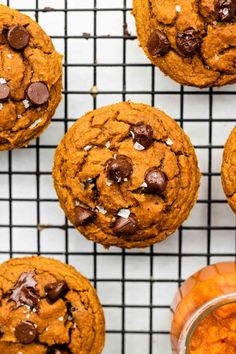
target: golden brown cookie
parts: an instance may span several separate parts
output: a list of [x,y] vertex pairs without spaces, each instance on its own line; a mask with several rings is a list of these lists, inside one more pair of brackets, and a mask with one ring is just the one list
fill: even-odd
[[0,150],[8,150],[20,147],[27,146],[30,140],[38,137],[49,124],[61,99],[62,81],[62,57],[56,52],[51,40],[36,22],[17,11],[5,6],[0,5],[0,49],[1,53],[0,62]]
[[55,260],[41,257],[30,257],[28,258],[14,259],[0,265],[0,350],[2,354],[74,354],[101,354],[104,343],[105,330],[103,312],[95,291],[87,279],[72,267]]
[[180,84],[202,87],[220,86],[236,82],[236,69],[235,65],[236,55],[235,44],[236,46],[236,4],[235,0],[165,0],[133,0],[133,13],[135,17],[139,42],[145,53],[154,65],[158,66],[162,71]]
[[55,156],[55,161],[53,174],[56,189],[61,206],[69,219],[88,239],[102,244],[106,247],[113,246],[128,248],[149,246],[164,239],[178,228],[187,217],[196,200],[200,178],[200,174],[194,149],[189,139],[175,121],[162,112],[147,105],[125,102],[108,106],[88,113],[77,121],[69,130],[58,147]]
[[234,212],[236,213],[236,126],[235,126],[228,139],[225,145],[224,150],[221,175],[223,187],[228,200],[228,202]]

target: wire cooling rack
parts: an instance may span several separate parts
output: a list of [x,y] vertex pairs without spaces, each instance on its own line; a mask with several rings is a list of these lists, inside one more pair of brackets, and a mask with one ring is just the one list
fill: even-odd
[[[236,123],[235,97],[236,91],[235,86],[201,90],[180,86],[164,76],[148,62],[137,43],[134,20],[131,14],[132,0],[6,0],[0,2],[21,10],[37,20],[52,38],[58,51],[64,54],[64,85],[63,100],[49,128],[36,142],[32,142],[27,149],[0,153],[0,262],[12,257],[21,257],[33,254],[51,256],[74,265],[92,281],[97,290],[105,311],[107,331],[105,354],[171,354],[169,335],[169,307],[176,289],[187,276],[206,264],[227,260],[235,260],[236,246],[236,219],[225,201],[220,179],[220,169],[223,146],[231,130]],[[132,250],[128,251],[112,248],[108,251],[84,239],[67,222],[58,204],[51,177],[54,150],[69,126],[86,111],[111,103],[128,99],[149,103],[164,110],[179,122],[194,143],[203,175],[198,202],[182,228],[166,241],[145,250]]]

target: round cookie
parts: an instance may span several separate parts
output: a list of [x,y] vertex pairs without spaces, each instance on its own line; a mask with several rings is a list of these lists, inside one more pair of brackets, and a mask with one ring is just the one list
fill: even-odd
[[198,1],[194,0],[133,0],[133,13],[135,17],[139,42],[145,53],[152,63],[157,66],[167,75],[180,84],[194,86],[202,88],[205,87],[220,86],[236,82],[236,68],[234,64],[236,59],[236,52],[235,48],[236,42],[236,0],[202,0]]
[[105,247],[114,246],[128,248],[149,246],[164,239],[178,228],[187,217],[196,200],[200,179],[200,174],[194,149],[189,139],[175,121],[162,112],[145,104],[137,104],[129,102],[124,102],[105,107],[88,113],[77,121],[69,130],[57,148],[53,173],[55,186],[61,206],[69,219],[82,234],[92,241],[102,243]]
[[14,148],[27,146],[30,140],[38,137],[49,124],[61,99],[62,83],[62,56],[56,52],[51,40],[37,23],[24,14],[0,4],[0,47],[1,53],[0,64],[0,150],[9,150]]
[[221,175],[222,179],[223,188],[228,200],[228,202],[234,212],[236,213],[236,126],[235,126],[230,135],[225,145],[224,150],[223,158]]
[[0,351],[4,354],[30,354],[34,353],[41,354],[101,354],[105,335],[103,311],[95,292],[89,281],[73,268],[56,260],[39,257],[28,257],[30,258],[13,259],[0,265]]

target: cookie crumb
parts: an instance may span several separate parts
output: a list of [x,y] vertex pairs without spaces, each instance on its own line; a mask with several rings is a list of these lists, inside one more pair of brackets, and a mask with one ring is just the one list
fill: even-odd
[[95,85],[93,86],[92,86],[90,90],[90,94],[94,97],[96,97],[98,93],[98,89],[96,85]]
[[147,187],[147,183],[145,182],[141,184],[143,185],[139,186],[145,188]]
[[99,212],[103,214],[104,216],[107,212],[107,210],[101,206],[97,205],[96,208],[98,211]]
[[128,30],[128,25],[129,24],[125,23],[123,25],[123,36],[126,38],[130,38],[131,36],[131,34]]
[[26,99],[22,101],[23,105],[24,105],[25,109],[28,109],[30,106],[29,100]]
[[110,145],[110,141],[109,141],[105,143],[106,148],[108,148],[109,150],[111,143]]
[[91,34],[87,32],[83,32],[82,35],[84,38],[88,40],[91,36]]
[[4,78],[0,78],[0,84],[2,85],[7,83],[7,82]]
[[130,215],[130,213],[131,213],[129,209],[120,209],[118,213],[116,214],[119,216],[123,218],[128,219]]
[[83,148],[85,149],[83,150],[88,151],[92,149],[92,146],[90,145],[88,145]]
[[57,319],[62,322],[63,322],[64,318],[63,316],[62,316]]
[[142,146],[142,145],[137,142],[135,142],[134,147],[136,150],[141,151],[146,149]]
[[42,122],[42,119],[40,118],[38,119],[33,123],[31,124],[29,128],[32,129],[36,127],[36,125],[37,127],[39,123]]

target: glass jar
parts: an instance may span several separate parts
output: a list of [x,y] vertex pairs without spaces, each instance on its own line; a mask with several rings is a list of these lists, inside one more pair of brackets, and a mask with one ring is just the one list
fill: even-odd
[[172,353],[177,354],[236,354],[236,262],[224,262],[205,267],[193,275],[187,280],[183,284],[178,290],[171,308],[172,315],[171,332]]

